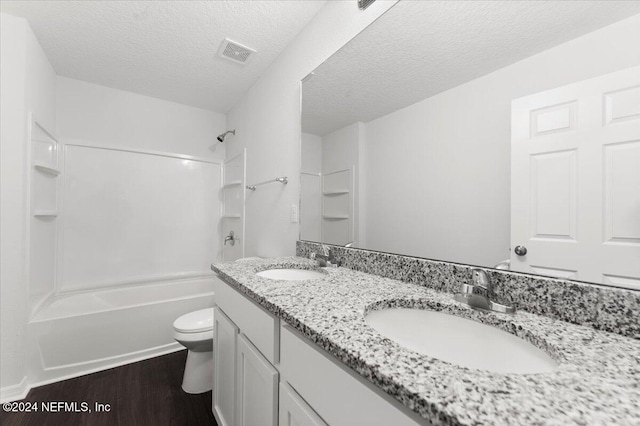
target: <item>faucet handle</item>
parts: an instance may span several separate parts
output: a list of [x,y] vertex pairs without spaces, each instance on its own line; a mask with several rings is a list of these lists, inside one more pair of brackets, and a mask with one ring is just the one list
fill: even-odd
[[489,290],[491,286],[491,282],[488,276],[484,270],[477,268],[471,269],[472,279],[472,283],[474,286],[478,286],[483,288]]
[[475,286],[471,284],[467,284],[463,283],[460,288],[460,294],[465,295],[473,295]]

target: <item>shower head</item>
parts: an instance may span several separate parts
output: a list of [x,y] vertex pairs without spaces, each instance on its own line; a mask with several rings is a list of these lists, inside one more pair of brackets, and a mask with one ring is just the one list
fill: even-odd
[[227,131],[224,133],[217,136],[217,140],[220,142],[223,142],[227,134],[230,133],[234,135],[235,135],[235,129],[233,130]]

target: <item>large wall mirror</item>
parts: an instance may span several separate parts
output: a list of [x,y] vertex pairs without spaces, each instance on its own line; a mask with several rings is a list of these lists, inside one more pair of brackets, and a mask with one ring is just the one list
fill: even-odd
[[616,286],[640,289],[640,34],[640,2],[608,1],[480,2],[400,1],[302,81],[301,240],[339,244],[355,241],[353,247]]

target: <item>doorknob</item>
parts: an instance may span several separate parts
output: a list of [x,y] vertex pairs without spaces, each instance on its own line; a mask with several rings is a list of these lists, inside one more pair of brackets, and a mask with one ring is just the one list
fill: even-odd
[[224,241],[224,245],[226,245],[228,241],[232,247],[233,246],[235,245],[235,239],[234,232],[232,229],[229,233],[229,235],[225,237]]
[[515,254],[519,256],[523,256],[527,254],[527,250],[525,246],[517,245],[514,249]]

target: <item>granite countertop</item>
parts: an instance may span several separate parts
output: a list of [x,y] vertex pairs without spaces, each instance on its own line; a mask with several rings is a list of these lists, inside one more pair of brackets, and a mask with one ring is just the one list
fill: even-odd
[[[452,300],[452,295],[416,285],[342,268],[317,268],[314,262],[300,257],[272,259],[250,258],[228,263],[212,265],[212,270],[227,282],[296,329],[302,334],[418,414],[436,424],[457,425],[507,424],[511,425],[564,424],[640,425],[640,340],[519,311],[514,316],[475,310]],[[378,333],[365,322],[364,315],[371,310],[387,307],[419,307],[453,314],[495,326],[523,338],[543,350],[559,363],[557,369],[550,373],[524,374],[497,373],[461,367],[404,348]],[[323,270],[326,274],[325,278],[305,281],[276,281],[256,276],[256,272],[267,269],[289,267]]]

